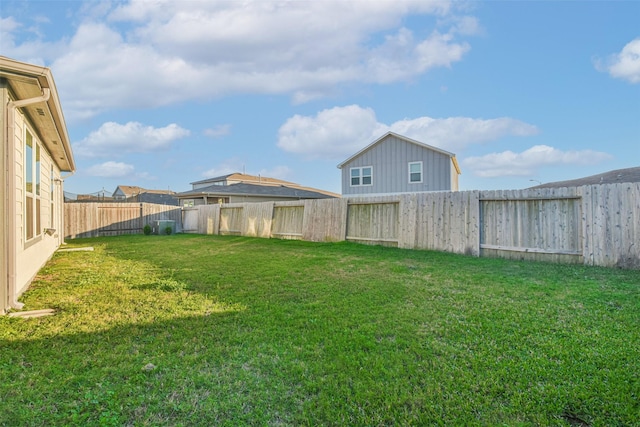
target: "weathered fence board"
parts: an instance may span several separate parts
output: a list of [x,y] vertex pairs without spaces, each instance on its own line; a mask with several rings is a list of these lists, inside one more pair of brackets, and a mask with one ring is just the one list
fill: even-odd
[[245,236],[267,238],[271,237],[272,222],[274,206],[274,202],[265,202],[261,203],[243,203],[243,209],[242,213],[243,219],[241,234]]
[[399,201],[370,200],[369,202],[361,201],[348,204],[346,239],[360,242],[398,245],[399,203]]
[[305,209],[304,204],[300,203],[295,205],[275,205],[274,210],[272,224],[272,236],[278,238],[299,240],[303,238],[303,222]]
[[640,268],[640,183],[621,183],[623,184],[597,185],[583,187],[584,235],[584,241],[585,263],[600,266],[631,268]]
[[205,234],[225,234],[296,239],[311,241],[340,241],[345,240],[397,246],[402,248],[438,250],[471,255],[566,262],[581,262],[592,265],[640,268],[640,182],[555,189],[544,189],[418,193],[384,196],[278,202],[207,205],[185,208],[182,214],[179,208],[160,205],[116,203],[107,204],[85,203],[65,204],[65,236],[72,238],[140,231],[143,225],[158,219],[173,219],[184,226],[184,231]]
[[220,212],[219,234],[224,235],[242,235],[243,219],[243,204],[237,204],[241,206],[227,205],[221,207]]
[[316,200],[304,200],[304,206],[302,236],[304,240],[317,242],[326,241],[341,241],[345,239],[347,223],[347,199],[318,199]]
[[[183,233],[194,233],[209,234],[211,233],[206,233],[206,229],[203,230],[199,225],[200,218],[205,218],[208,216],[205,212],[201,212],[205,215],[200,215],[200,209],[191,207],[189,208],[184,208],[182,213]],[[206,205],[209,206],[215,206],[213,205]]]
[[142,232],[145,225],[150,225],[157,220],[171,220],[176,221],[176,231],[182,231],[182,211],[179,207],[173,206],[144,203],[66,203],[64,207],[65,215],[65,238],[95,237],[125,234],[137,234]]
[[582,262],[583,249],[581,220],[582,216],[581,211],[582,207],[581,198],[575,189],[559,188],[561,189],[531,190],[514,190],[484,191],[480,197],[481,221],[482,228],[480,246],[482,255],[515,258],[559,260],[577,262]]

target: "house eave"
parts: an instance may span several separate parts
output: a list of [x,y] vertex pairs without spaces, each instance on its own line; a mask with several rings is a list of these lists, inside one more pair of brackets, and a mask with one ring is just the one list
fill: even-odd
[[0,55],[0,77],[7,80],[13,101],[38,97],[43,93],[43,89],[50,89],[50,95],[48,100],[23,107],[21,109],[35,128],[34,130],[38,135],[44,145],[51,154],[54,161],[60,170],[66,172],[74,172],[76,167],[58,93],[50,68],[20,62]]

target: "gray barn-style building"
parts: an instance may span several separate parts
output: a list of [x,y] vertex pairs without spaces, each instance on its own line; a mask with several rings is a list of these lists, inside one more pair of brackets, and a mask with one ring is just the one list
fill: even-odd
[[341,163],[337,167],[342,170],[342,196],[394,194],[413,192],[440,191],[458,191],[458,176],[461,172],[454,154],[392,132],[389,132]]

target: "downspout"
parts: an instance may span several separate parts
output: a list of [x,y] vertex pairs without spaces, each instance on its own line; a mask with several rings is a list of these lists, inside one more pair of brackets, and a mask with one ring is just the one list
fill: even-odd
[[17,249],[17,226],[16,222],[17,210],[16,186],[15,123],[15,109],[24,107],[29,105],[48,101],[50,96],[50,88],[42,88],[42,96],[22,100],[10,101],[7,104],[7,137],[9,153],[7,157],[8,161],[7,169],[8,173],[8,196],[7,200],[8,204],[8,232],[7,259],[8,303],[11,308],[20,309],[25,305],[17,301],[17,287],[16,283],[17,263],[16,253]]
[[64,244],[65,232],[65,206],[64,185],[64,181],[75,174],[75,171],[71,171],[65,176],[60,175],[60,192],[61,192],[59,200],[60,212],[62,213],[60,214],[61,230],[59,236],[58,244],[59,246]]

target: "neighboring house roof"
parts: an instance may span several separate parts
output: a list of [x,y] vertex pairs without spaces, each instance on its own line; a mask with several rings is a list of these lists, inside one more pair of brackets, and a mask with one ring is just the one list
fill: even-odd
[[168,190],[151,190],[136,186],[119,185],[113,193],[112,197],[120,200],[138,202],[171,205],[178,205],[179,202],[174,191]]
[[294,186],[298,186],[297,184],[279,179],[260,176],[249,175],[241,173],[232,173],[230,174],[214,177],[190,183],[192,185],[200,185],[208,183],[219,182],[224,181],[228,184],[244,182],[242,183],[251,183],[260,185],[275,184]]
[[451,158],[455,169],[458,174],[462,174],[460,168],[456,159],[455,154],[439,148],[426,144],[398,134],[394,132],[389,131],[373,142],[342,162],[337,167],[340,169],[347,164],[364,153],[383,141],[389,136],[393,136],[409,143],[447,155]]
[[58,94],[50,68],[38,66],[17,61],[0,55],[0,77],[8,80],[10,89],[16,101],[34,98],[48,94],[48,100],[21,107],[21,109],[36,129],[43,143],[47,148],[56,164],[61,171],[72,172],[76,169],[69,138]]
[[[275,190],[256,189],[256,194],[250,194],[241,192],[234,194],[226,192],[220,193],[220,189],[234,185],[241,184],[252,185],[258,187],[283,187],[298,191],[298,195],[302,191],[306,191],[323,195],[330,198],[339,197],[341,196],[332,192],[314,188],[302,186],[296,183],[268,177],[250,175],[239,173],[234,173],[189,183],[195,187],[190,191],[179,194],[204,194],[205,192],[209,194],[218,193],[228,195],[252,195],[263,196]],[[251,187],[234,187],[236,192],[241,191],[250,191]],[[207,186],[208,182],[212,184]],[[296,195],[290,197],[299,197]],[[225,184],[220,185],[221,182]]]
[[113,193],[113,197],[115,197],[117,192],[118,193],[122,193],[125,197],[130,197],[139,194],[144,191],[147,191],[142,188],[137,186],[133,186],[119,185]]
[[297,198],[298,199],[314,199],[340,197],[336,194],[318,190],[314,190],[298,186],[270,185],[265,185],[242,183],[238,183],[223,186],[217,185],[213,185],[206,187],[180,193],[176,195],[179,198],[186,198],[208,196],[247,196],[270,197]]
[[125,197],[129,197],[136,196],[142,194],[155,194],[174,195],[176,192],[169,190],[156,190],[141,188],[143,187],[133,186],[119,185],[113,193],[114,197],[118,191],[122,193]]
[[542,188],[555,188],[581,186],[587,185],[602,184],[624,183],[629,182],[640,182],[640,167],[631,167],[633,168],[620,169],[572,180],[559,181],[546,183],[529,188],[537,189]]
[[141,193],[139,196],[134,196],[135,201],[140,202],[156,204],[173,205],[179,205],[179,201],[176,195],[176,193],[172,192],[170,194],[166,192],[160,192],[156,190],[152,190]]

